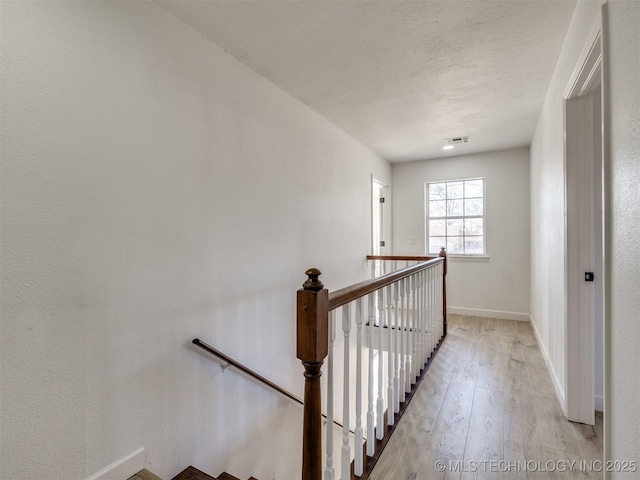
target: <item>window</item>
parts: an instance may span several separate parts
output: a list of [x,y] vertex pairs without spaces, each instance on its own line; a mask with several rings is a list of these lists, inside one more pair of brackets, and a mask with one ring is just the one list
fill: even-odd
[[445,182],[431,183],[426,183],[427,241],[427,252],[435,254],[439,252],[441,247],[445,247],[448,254],[459,255],[485,255],[484,218],[484,178]]

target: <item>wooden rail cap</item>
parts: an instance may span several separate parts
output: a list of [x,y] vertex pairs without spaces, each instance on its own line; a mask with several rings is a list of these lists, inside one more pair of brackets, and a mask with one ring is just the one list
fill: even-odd
[[434,256],[417,256],[395,255],[367,255],[367,260],[397,261],[411,261],[420,262],[427,261],[438,257]]
[[333,310],[350,302],[356,299],[364,296],[408,276],[440,263],[446,260],[446,258],[433,257],[431,260],[404,268],[383,276],[364,281],[339,290],[333,291],[329,296],[329,309]]

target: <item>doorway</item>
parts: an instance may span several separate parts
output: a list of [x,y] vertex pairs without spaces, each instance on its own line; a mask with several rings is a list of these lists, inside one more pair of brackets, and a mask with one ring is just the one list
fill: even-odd
[[372,196],[371,200],[372,222],[372,244],[371,249],[372,255],[390,255],[389,233],[388,196],[389,187],[377,180],[372,176]]
[[604,307],[604,262],[603,163],[602,84],[601,78],[602,48],[600,29],[596,29],[584,61],[579,65],[565,94],[565,223],[566,370],[566,415],[569,420],[591,425],[595,424],[595,411],[604,411],[603,398],[604,372],[603,365]]

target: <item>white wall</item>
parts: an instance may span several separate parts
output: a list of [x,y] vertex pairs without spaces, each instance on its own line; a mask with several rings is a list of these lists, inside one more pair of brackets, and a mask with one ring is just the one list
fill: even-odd
[[370,177],[391,181],[389,164],[213,45],[152,2],[2,2],[1,104],[2,118],[2,292],[1,361],[2,408],[1,477],[13,479],[82,479],[144,445],[149,468],[167,479],[191,463],[215,475],[225,468],[244,478],[296,478],[299,466],[301,409],[215,363],[190,346],[196,335],[302,396],[302,367],[295,357],[295,290],[304,282],[304,270],[313,265],[323,269],[325,283],[332,289],[365,278],[364,259],[370,248]]
[[531,146],[531,319],[541,344],[541,348],[547,358],[560,400],[564,406],[565,378],[565,264],[564,153],[563,126],[563,95],[600,10],[600,2],[579,2],[547,93]]
[[486,194],[486,250],[490,258],[484,261],[451,257],[449,262],[447,300],[451,312],[519,319],[528,319],[529,305],[529,148],[509,150],[413,162],[393,164],[393,223],[394,255],[422,255],[425,251],[425,225],[424,186],[426,182],[443,181],[467,178],[484,177]]
[[[640,245],[638,224],[640,220],[640,94],[640,4],[636,1],[613,1],[608,4],[608,47],[606,51],[609,60],[608,81],[610,135],[609,158],[610,224],[607,241],[610,246],[610,302],[608,331],[610,336],[606,361],[607,386],[605,400],[605,421],[606,459],[633,461],[640,465],[640,408],[637,403],[640,396],[640,277],[639,269]],[[611,479],[638,479],[638,472],[614,472]]]

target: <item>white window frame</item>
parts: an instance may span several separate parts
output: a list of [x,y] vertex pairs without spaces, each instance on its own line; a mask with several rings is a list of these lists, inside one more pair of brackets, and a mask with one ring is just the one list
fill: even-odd
[[[430,220],[449,220],[471,218],[481,218],[483,221],[483,253],[451,253],[447,252],[447,256],[457,258],[480,259],[478,260],[488,259],[487,246],[487,220],[486,203],[486,177],[472,177],[468,178],[456,179],[425,182],[424,187],[425,226],[425,249],[426,255],[438,254],[439,252],[429,252],[430,235],[429,228]],[[430,209],[429,186],[433,184],[445,184],[469,181],[482,180],[482,206],[483,215],[458,216],[440,217],[430,217]]]

